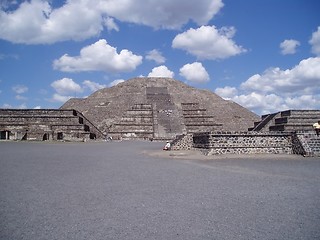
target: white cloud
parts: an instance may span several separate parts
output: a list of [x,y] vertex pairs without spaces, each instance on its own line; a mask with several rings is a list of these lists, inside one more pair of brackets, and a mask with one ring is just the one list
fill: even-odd
[[214,26],[201,26],[200,28],[194,29],[192,28],[183,33],[177,35],[174,39],[172,43],[172,47],[184,50],[200,59],[210,59],[212,60],[229,58],[229,57],[237,55],[247,51],[242,46],[238,46],[231,38],[235,35],[235,28],[232,27],[228,28],[224,27],[219,30]]
[[148,77],[163,77],[172,78],[174,77],[174,73],[167,68],[166,66],[162,65],[161,66],[153,68],[151,72],[148,75]]
[[161,64],[165,63],[166,60],[165,57],[163,57],[161,52],[155,49],[152,50],[147,53],[146,59],[148,60],[152,60],[159,64]]
[[93,92],[106,87],[106,85],[102,84],[101,84],[87,80],[86,80],[81,83],[85,86],[84,87],[91,89],[89,90]]
[[301,60],[299,64],[295,66],[291,69],[283,70],[279,68],[271,68],[260,74],[256,74],[252,76],[246,81],[242,83],[238,89],[233,87],[217,88],[215,92],[226,99],[234,101],[245,107],[246,107],[259,114],[264,114],[289,109],[319,109],[320,95],[320,58],[318,57]]
[[53,63],[54,68],[66,72],[94,71],[101,71],[117,73],[122,72],[127,72],[135,70],[137,66],[142,63],[142,56],[135,55],[130,51],[125,49],[121,50],[119,54],[117,53],[117,49],[107,44],[106,39],[102,39],[92,44],[81,49],[79,56],[72,57],[66,54],[61,57]]
[[281,52],[283,55],[294,54],[296,53],[296,49],[299,45],[300,47],[300,42],[296,40],[290,39],[289,40],[285,40],[280,44]]
[[309,41],[310,45],[311,43],[312,49],[312,53],[313,53],[318,56],[320,55],[320,25],[317,30],[318,31],[313,32],[311,39]]
[[51,85],[56,91],[57,93],[61,95],[65,95],[75,93],[79,93],[83,92],[83,90],[79,84],[75,83],[72,79],[68,78],[64,78],[53,82]]
[[113,18],[109,17],[108,17],[104,19],[104,24],[107,28],[110,31],[114,30],[118,32],[119,31],[119,27],[118,26],[115,22]]
[[120,83],[124,82],[126,80],[120,79],[119,79],[112,81],[109,85],[109,87],[115,86],[119,84]]
[[58,41],[73,40],[82,40],[93,36],[97,36],[103,29],[101,12],[97,9],[92,1],[83,0],[79,1],[71,0],[58,9],[53,9],[49,2],[50,1],[35,0],[29,1],[23,1],[15,11],[6,12],[1,10],[0,14],[0,38],[16,43],[36,44],[47,43],[53,43]]
[[20,94],[24,93],[28,91],[28,87],[27,87],[23,85],[16,85],[12,87],[12,89],[15,93]]
[[52,99],[50,99],[54,102],[59,102],[63,103],[67,101],[73,97],[71,96],[67,96],[61,95],[57,93],[54,93]]
[[237,88],[233,87],[231,87],[227,86],[223,88],[219,88],[215,89],[215,93],[227,100],[230,100],[231,99],[238,94],[238,92]]
[[200,62],[193,62],[195,63],[185,65],[181,68],[180,69],[180,75],[184,77],[187,81],[199,83],[204,83],[209,81],[210,79],[209,75],[206,70]]
[[134,0],[110,0],[108,1],[100,1],[101,9],[109,15],[114,17],[122,21],[146,25],[155,28],[178,29],[191,20],[195,22],[199,25],[207,24],[212,18],[223,6],[222,0],[187,0],[189,1],[181,0],[168,0],[156,1]]
[[41,106],[37,105],[39,106],[36,106],[32,109],[41,109]]
[[319,91],[320,87],[320,57],[315,57],[302,60],[299,64],[291,69],[283,70],[279,68],[271,68],[266,70],[262,75],[258,74],[252,76],[248,80],[241,84],[241,88],[242,88],[248,91],[260,91],[264,93],[277,93],[281,94],[286,93],[286,94],[295,93],[308,94],[313,92]]
[[222,0],[191,0],[187,1],[183,0],[168,0],[156,1],[134,0],[67,0],[60,8],[53,8],[50,0],[38,0],[24,1],[13,10],[5,10],[9,4],[7,0],[1,2],[0,15],[0,38],[14,43],[37,44],[45,44],[68,40],[83,40],[98,35],[103,31],[105,26],[109,30],[119,30],[113,19],[137,24],[141,24],[155,28],[178,29],[191,20],[200,25],[208,23],[212,18],[223,6]]

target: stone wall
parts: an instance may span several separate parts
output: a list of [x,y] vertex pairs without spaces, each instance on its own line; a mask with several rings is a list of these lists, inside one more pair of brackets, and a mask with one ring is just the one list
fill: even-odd
[[186,135],[176,142],[177,143],[173,142],[172,150],[177,150],[184,149],[182,150],[193,149],[197,149],[201,150],[208,155],[223,154],[243,154],[266,153],[273,153],[292,154],[292,135],[289,133],[273,133],[251,132],[209,132],[207,133],[197,133]]
[[295,152],[293,153],[300,154],[306,156],[320,156],[320,136],[317,136],[314,131],[298,131],[300,132],[296,132],[293,141],[295,142],[293,151]]
[[320,156],[320,136],[316,136],[315,131],[285,132],[259,132],[252,131],[248,132],[218,132],[196,133],[178,136],[172,143],[172,150],[190,150],[195,149],[200,151],[207,155],[228,154],[256,154],[260,153],[265,154],[298,154],[306,156]]
[[185,135],[180,135],[176,137],[177,138],[173,140],[171,146],[172,144],[172,150],[191,150],[195,149],[193,145],[193,134],[183,134]]

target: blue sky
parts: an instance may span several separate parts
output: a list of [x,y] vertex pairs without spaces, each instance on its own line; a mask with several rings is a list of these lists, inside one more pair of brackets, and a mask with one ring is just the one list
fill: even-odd
[[211,90],[222,97],[236,102],[258,114],[262,114],[289,109],[320,109],[320,0],[177,0],[47,0],[16,1],[12,0],[0,0],[0,108],[59,108],[69,97],[85,97],[97,90],[139,76],[171,77],[198,88]]

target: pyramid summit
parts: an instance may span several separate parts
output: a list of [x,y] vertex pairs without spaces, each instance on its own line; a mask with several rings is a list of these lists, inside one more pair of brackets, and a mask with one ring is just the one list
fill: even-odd
[[250,126],[260,118],[257,115],[236,103],[231,101],[225,100],[209,90],[201,90],[190,86],[180,81],[169,78],[155,78],[144,77],[131,79],[112,87],[98,90],[86,98],[73,98],[67,101],[60,109],[74,109],[80,112],[85,116],[99,129],[106,134],[116,139],[125,138],[143,138],[166,139],[173,138],[177,135],[196,132],[204,132],[221,130],[226,131],[247,131]]

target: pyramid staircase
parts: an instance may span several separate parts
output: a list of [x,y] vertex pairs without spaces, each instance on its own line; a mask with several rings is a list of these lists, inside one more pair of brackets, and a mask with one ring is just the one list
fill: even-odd
[[152,104],[154,112],[154,127],[155,125],[154,134],[154,138],[158,139],[162,138],[167,139],[173,139],[176,135],[180,134],[185,131],[185,127],[183,123],[180,118],[180,114],[179,110],[175,104],[174,104],[172,99],[168,91],[167,87],[146,87],[146,97],[148,103]]
[[144,139],[152,138],[154,130],[153,129],[153,110],[151,104],[134,104],[130,109],[125,112],[119,122],[112,125],[108,133],[108,136],[114,139],[126,139],[126,138],[130,139],[135,138]]
[[317,136],[313,128],[313,124],[320,120],[320,110],[288,110],[284,111],[275,113],[262,116],[261,121],[254,123],[254,127],[247,130],[252,131],[273,132],[277,131],[282,132],[291,132],[294,149],[294,153],[301,154],[305,156],[320,156],[320,136]]
[[266,115],[261,116],[261,121],[254,123],[254,127],[247,130],[251,131],[283,131],[287,132],[298,131],[312,131],[313,127],[312,125],[316,122],[320,120],[320,110],[289,110]]
[[206,132],[221,130],[223,126],[223,124],[219,123],[216,122],[214,116],[209,115],[206,113],[206,109],[200,107],[199,103],[181,103],[183,116],[185,125],[186,127],[187,133]]

